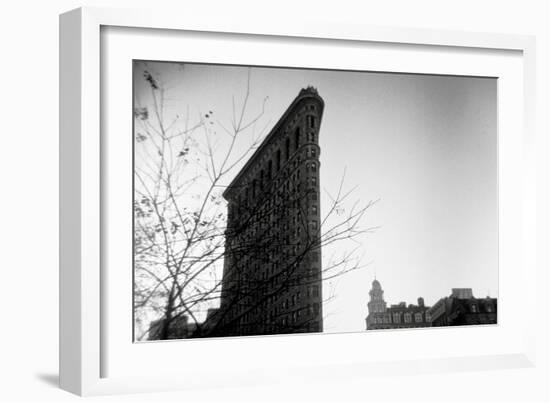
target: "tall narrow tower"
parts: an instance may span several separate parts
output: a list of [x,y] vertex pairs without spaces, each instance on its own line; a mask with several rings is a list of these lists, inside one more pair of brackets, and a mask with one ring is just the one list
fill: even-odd
[[366,319],[366,325],[367,329],[371,328],[374,323],[374,317],[381,313],[385,313],[387,309],[387,305],[384,299],[384,292],[379,281],[375,279],[372,283],[372,287],[370,291],[369,290],[370,299],[368,303],[368,315]]

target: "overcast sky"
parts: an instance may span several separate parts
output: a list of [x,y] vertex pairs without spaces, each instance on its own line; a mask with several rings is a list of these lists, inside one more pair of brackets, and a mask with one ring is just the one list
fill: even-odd
[[[496,121],[497,84],[495,79],[462,77],[266,68],[250,68],[249,116],[259,113],[264,98],[268,96],[262,121],[269,131],[304,86],[314,85],[326,104],[320,132],[321,188],[335,192],[345,169],[348,188],[356,186],[354,198],[364,202],[380,199],[368,212],[362,226],[380,226],[376,231],[360,238],[360,248],[366,268],[346,275],[324,285],[325,296],[334,291],[335,298],[324,307],[326,332],[365,331],[368,295],[374,275],[382,283],[387,303],[414,302],[421,295],[429,306],[458,287],[470,287],[476,297],[497,296],[498,288],[497,134]],[[160,76],[167,87],[168,111],[175,114],[189,110],[191,117],[212,109],[220,121],[229,121],[232,113],[232,98],[239,105],[245,93],[248,68],[151,62],[136,69],[136,77],[146,68]],[[147,84],[141,79],[136,79],[135,95],[138,103],[147,103]],[[330,205],[327,193],[321,192],[321,214]],[[339,250],[354,248],[355,244],[341,244]],[[323,250],[323,260],[335,250]]]

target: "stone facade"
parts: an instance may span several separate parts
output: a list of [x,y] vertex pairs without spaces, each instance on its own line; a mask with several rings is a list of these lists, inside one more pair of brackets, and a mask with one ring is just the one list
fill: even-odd
[[455,326],[466,325],[497,324],[497,299],[488,297],[486,298],[475,298],[471,289],[467,288],[453,288],[450,296],[440,299],[429,311],[431,318],[432,326]]
[[369,293],[370,297],[368,304],[368,315],[366,319],[366,330],[391,329],[404,328],[427,327],[431,326],[431,319],[428,313],[429,307],[425,306],[423,298],[418,298],[418,305],[408,305],[404,302],[394,305],[392,305],[388,308],[383,296],[384,292],[379,281],[375,279],[372,284],[372,287]]
[[320,227],[320,151],[318,139],[324,104],[322,99],[313,87],[302,90],[223,194],[228,203],[228,218],[226,234],[226,249],[222,285],[221,303],[211,335],[220,336],[312,332],[322,332],[322,309]]

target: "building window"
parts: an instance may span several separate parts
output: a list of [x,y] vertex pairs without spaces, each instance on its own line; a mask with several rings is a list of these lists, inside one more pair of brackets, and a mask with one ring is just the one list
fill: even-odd
[[316,172],[316,164],[314,161],[312,164],[311,162],[310,168],[311,166],[311,171],[314,172]]
[[316,149],[314,148],[313,147],[310,151],[310,155],[312,158],[316,158]]
[[319,315],[319,305],[320,304],[316,303],[314,304],[313,305],[313,314],[315,315]]
[[312,129],[315,128],[315,117],[311,115],[308,115],[307,117],[308,127]]
[[409,313],[405,313],[404,316],[404,322],[407,323],[411,323],[412,321],[412,315]]
[[281,151],[279,150],[277,150],[276,157],[276,170],[279,171],[281,166]]
[[425,318],[426,322],[431,322],[431,317],[429,313],[427,311],[425,314]]
[[316,142],[315,141],[315,135],[312,131],[310,134],[309,132],[309,141],[312,143]]
[[285,143],[285,156],[287,160],[290,158],[290,140],[287,136]]
[[319,296],[319,287],[316,285],[312,286],[308,286],[307,291],[307,297],[312,297],[310,296],[317,297]]
[[400,314],[398,313],[393,313],[393,322],[396,323],[400,323]]
[[420,313],[416,313],[415,316],[415,322],[419,322],[418,323],[422,322],[422,314]]
[[298,126],[295,131],[295,150],[298,150],[300,143],[300,129]]
[[476,304],[472,304],[471,307],[472,314],[473,313],[478,313],[478,308]]
[[268,171],[267,175],[269,180],[273,179],[272,178],[272,160],[269,160],[268,163]]
[[315,284],[312,288],[312,292],[314,297],[318,297],[319,295],[319,287],[316,285]]
[[260,172],[260,189],[263,189],[264,185],[264,172],[263,168]]
[[318,225],[317,221],[313,220],[311,222],[311,228],[315,230],[317,229]]
[[317,207],[316,205],[312,205],[311,208],[311,213],[313,214],[317,214]]

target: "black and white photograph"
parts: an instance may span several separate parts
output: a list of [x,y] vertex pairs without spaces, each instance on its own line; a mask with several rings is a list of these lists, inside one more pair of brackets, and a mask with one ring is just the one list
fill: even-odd
[[482,77],[207,64],[167,61],[133,60],[133,327],[134,342],[221,337],[360,332],[450,326],[497,325],[498,279],[498,182],[497,78]]
[[3,263],[2,402],[71,403],[89,397],[95,402],[138,403],[188,402],[213,403],[329,403],[367,400],[382,403],[549,402],[550,356],[550,321],[544,320],[545,296],[550,280],[550,124],[550,28],[546,2],[461,1],[294,1],[212,0],[208,2],[163,0],[55,1],[24,0],[3,6],[3,157]]

